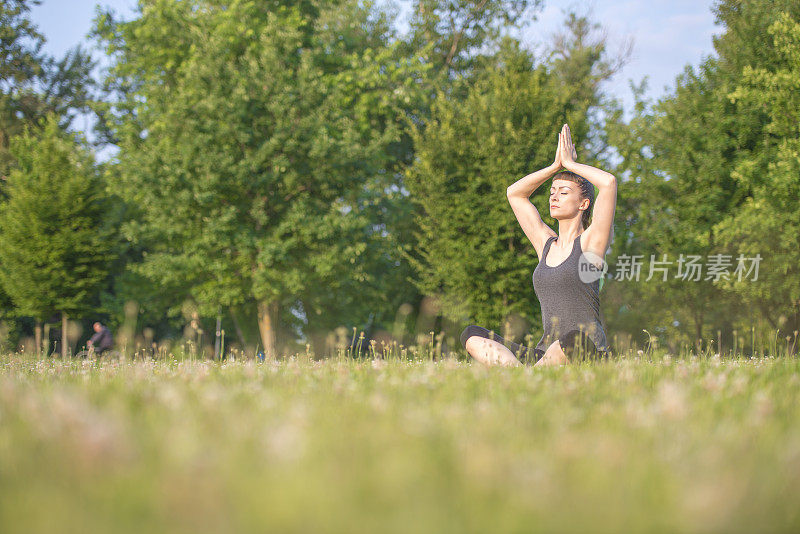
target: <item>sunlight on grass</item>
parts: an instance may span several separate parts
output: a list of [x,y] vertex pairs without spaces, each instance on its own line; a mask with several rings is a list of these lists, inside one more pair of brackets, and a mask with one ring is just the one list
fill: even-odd
[[335,359],[321,362],[300,358],[277,362],[139,361],[97,362],[0,356],[0,522],[3,532],[247,531],[310,532],[454,532],[797,531],[800,525],[797,503],[800,481],[800,366],[796,358],[625,358],[610,362],[551,369],[493,368],[452,360],[423,361]]

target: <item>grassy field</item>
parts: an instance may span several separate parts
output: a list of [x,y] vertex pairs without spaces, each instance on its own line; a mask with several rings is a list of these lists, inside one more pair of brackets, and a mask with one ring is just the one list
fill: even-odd
[[448,359],[437,361],[359,361],[340,359],[316,362],[301,358],[278,362],[138,361],[104,362],[40,359],[19,355],[0,355],[0,529],[4,534],[39,532],[336,532],[359,533],[415,532],[800,532],[800,361],[796,358],[626,357],[610,362],[552,369],[494,368]]

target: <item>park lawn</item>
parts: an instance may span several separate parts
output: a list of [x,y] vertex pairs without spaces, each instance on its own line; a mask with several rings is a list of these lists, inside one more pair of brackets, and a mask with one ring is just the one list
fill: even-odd
[[50,359],[8,354],[0,357],[0,531],[5,534],[40,532],[326,532],[361,533],[426,532],[800,532],[800,361],[796,358],[624,357],[614,361],[551,369],[491,368],[452,359],[422,361],[334,359],[316,362],[300,357],[278,362],[142,361],[103,362]]

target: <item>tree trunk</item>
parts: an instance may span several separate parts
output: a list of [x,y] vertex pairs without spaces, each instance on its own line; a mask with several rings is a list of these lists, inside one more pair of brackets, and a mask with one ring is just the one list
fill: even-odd
[[276,350],[276,335],[275,328],[278,318],[278,304],[275,300],[271,302],[263,301],[258,302],[258,324],[264,353],[267,358],[275,358],[277,353]]
[[62,311],[62,334],[61,355],[62,359],[66,359],[68,354],[67,352],[68,340],[68,318],[66,313]]
[[305,312],[307,324],[304,334],[310,344],[315,357],[319,359],[327,356],[326,351],[327,347],[326,346],[327,332],[319,328],[315,321],[316,315],[313,311],[311,306],[303,302],[302,305]]
[[239,342],[240,342],[243,352],[246,348],[246,344],[245,339],[236,315],[234,308],[230,306],[229,311]]
[[315,358],[319,359],[326,358],[330,355],[328,353],[327,340],[328,336],[326,332],[321,331],[310,332],[308,336]]
[[43,342],[45,355],[48,356],[50,355],[50,328],[51,328],[50,324],[46,322],[43,329]]
[[759,299],[755,302],[757,302],[759,307],[762,312],[764,318],[766,319],[773,329],[779,329],[778,321],[776,317],[775,319],[772,312],[776,309],[769,306],[763,299]]
[[34,349],[37,355],[41,353],[42,349],[42,325],[41,321],[37,320],[35,324],[34,335],[35,333],[35,339],[34,343],[35,349]]
[[214,355],[213,360],[219,360],[221,356],[220,352],[221,340],[221,324],[222,320],[221,313],[221,308],[220,308],[217,315],[216,322],[215,336]]

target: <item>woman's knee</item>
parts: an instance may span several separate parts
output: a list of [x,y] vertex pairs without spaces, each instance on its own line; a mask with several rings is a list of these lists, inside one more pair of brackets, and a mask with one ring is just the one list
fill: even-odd
[[568,359],[564,351],[561,346],[559,339],[552,342],[536,361],[535,366],[543,366],[562,365],[568,362]]
[[512,366],[521,365],[521,363],[515,356],[510,349],[501,343],[483,336],[469,336],[466,341],[467,352],[478,361],[487,365],[493,365]]
[[463,347],[466,349],[467,341],[470,337],[475,336],[483,337],[489,339],[489,331],[482,327],[475,325],[468,325],[462,332],[460,336],[460,341]]

